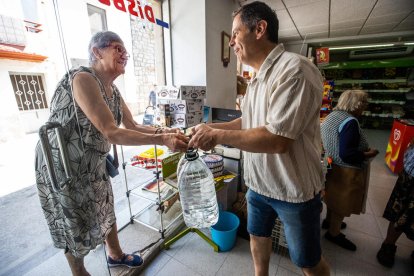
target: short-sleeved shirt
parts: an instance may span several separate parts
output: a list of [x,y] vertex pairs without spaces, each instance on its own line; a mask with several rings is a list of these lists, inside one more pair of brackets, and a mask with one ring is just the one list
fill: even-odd
[[289,202],[304,202],[313,198],[322,188],[324,178],[321,163],[321,143],[319,113],[322,100],[323,82],[322,76],[314,64],[302,56],[285,51],[283,45],[279,44],[268,55],[255,77],[248,86],[247,91],[242,107],[242,129],[247,129],[265,126],[268,132],[294,140],[287,153],[273,154],[244,152],[244,176],[246,184],[249,188],[258,193],[272,198]]

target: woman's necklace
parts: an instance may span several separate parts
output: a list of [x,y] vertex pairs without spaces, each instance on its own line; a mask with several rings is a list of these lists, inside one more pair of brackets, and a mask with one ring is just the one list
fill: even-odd
[[[94,69],[92,69],[92,70],[96,76],[99,80],[102,85],[104,92],[105,95],[108,100],[112,98],[113,96],[112,85],[110,85],[107,87],[104,82],[103,79],[99,73]],[[107,90],[109,90],[111,95],[112,96],[109,96]]]

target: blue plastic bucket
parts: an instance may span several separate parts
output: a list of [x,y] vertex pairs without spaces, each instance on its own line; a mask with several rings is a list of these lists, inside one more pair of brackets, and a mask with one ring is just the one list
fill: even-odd
[[219,211],[219,219],[217,223],[210,228],[212,239],[218,246],[220,252],[228,251],[234,247],[235,243],[237,234],[237,230],[239,226],[240,222],[238,217],[234,214],[230,212],[224,211]]

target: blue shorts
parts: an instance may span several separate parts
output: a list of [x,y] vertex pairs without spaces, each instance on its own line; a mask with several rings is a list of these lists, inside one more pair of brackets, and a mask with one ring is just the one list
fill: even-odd
[[320,262],[321,258],[320,231],[320,213],[322,206],[321,200],[318,194],[312,199],[306,202],[300,203],[291,203],[270,198],[259,194],[249,189],[246,195],[247,200],[248,216],[247,230],[252,236],[266,237],[270,237],[277,217],[283,222],[285,236],[288,246],[290,257],[293,263],[299,267],[304,268],[309,268],[314,267]]

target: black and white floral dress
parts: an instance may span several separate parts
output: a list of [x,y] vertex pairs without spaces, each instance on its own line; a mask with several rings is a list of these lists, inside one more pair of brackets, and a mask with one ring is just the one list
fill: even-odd
[[[60,192],[55,192],[52,188],[40,143],[37,144],[35,161],[36,181],[40,201],[52,238],[55,247],[68,250],[74,257],[83,257],[103,241],[108,234],[116,220],[114,210],[114,202],[111,184],[106,168],[106,158],[111,146],[107,139],[99,132],[74,101],[72,93],[72,80],[78,72],[89,72],[98,82],[102,96],[109,107],[119,127],[122,120],[121,96],[118,89],[113,84],[113,98],[107,97],[103,86],[91,68],[80,67],[68,72],[58,84],[51,102],[49,122],[59,122],[63,127],[63,132],[68,151],[73,180],[70,184],[64,186]],[[56,175],[58,182],[63,178],[64,174],[63,166],[60,160],[56,137],[52,130],[48,135],[52,149],[53,160],[56,170]]]

